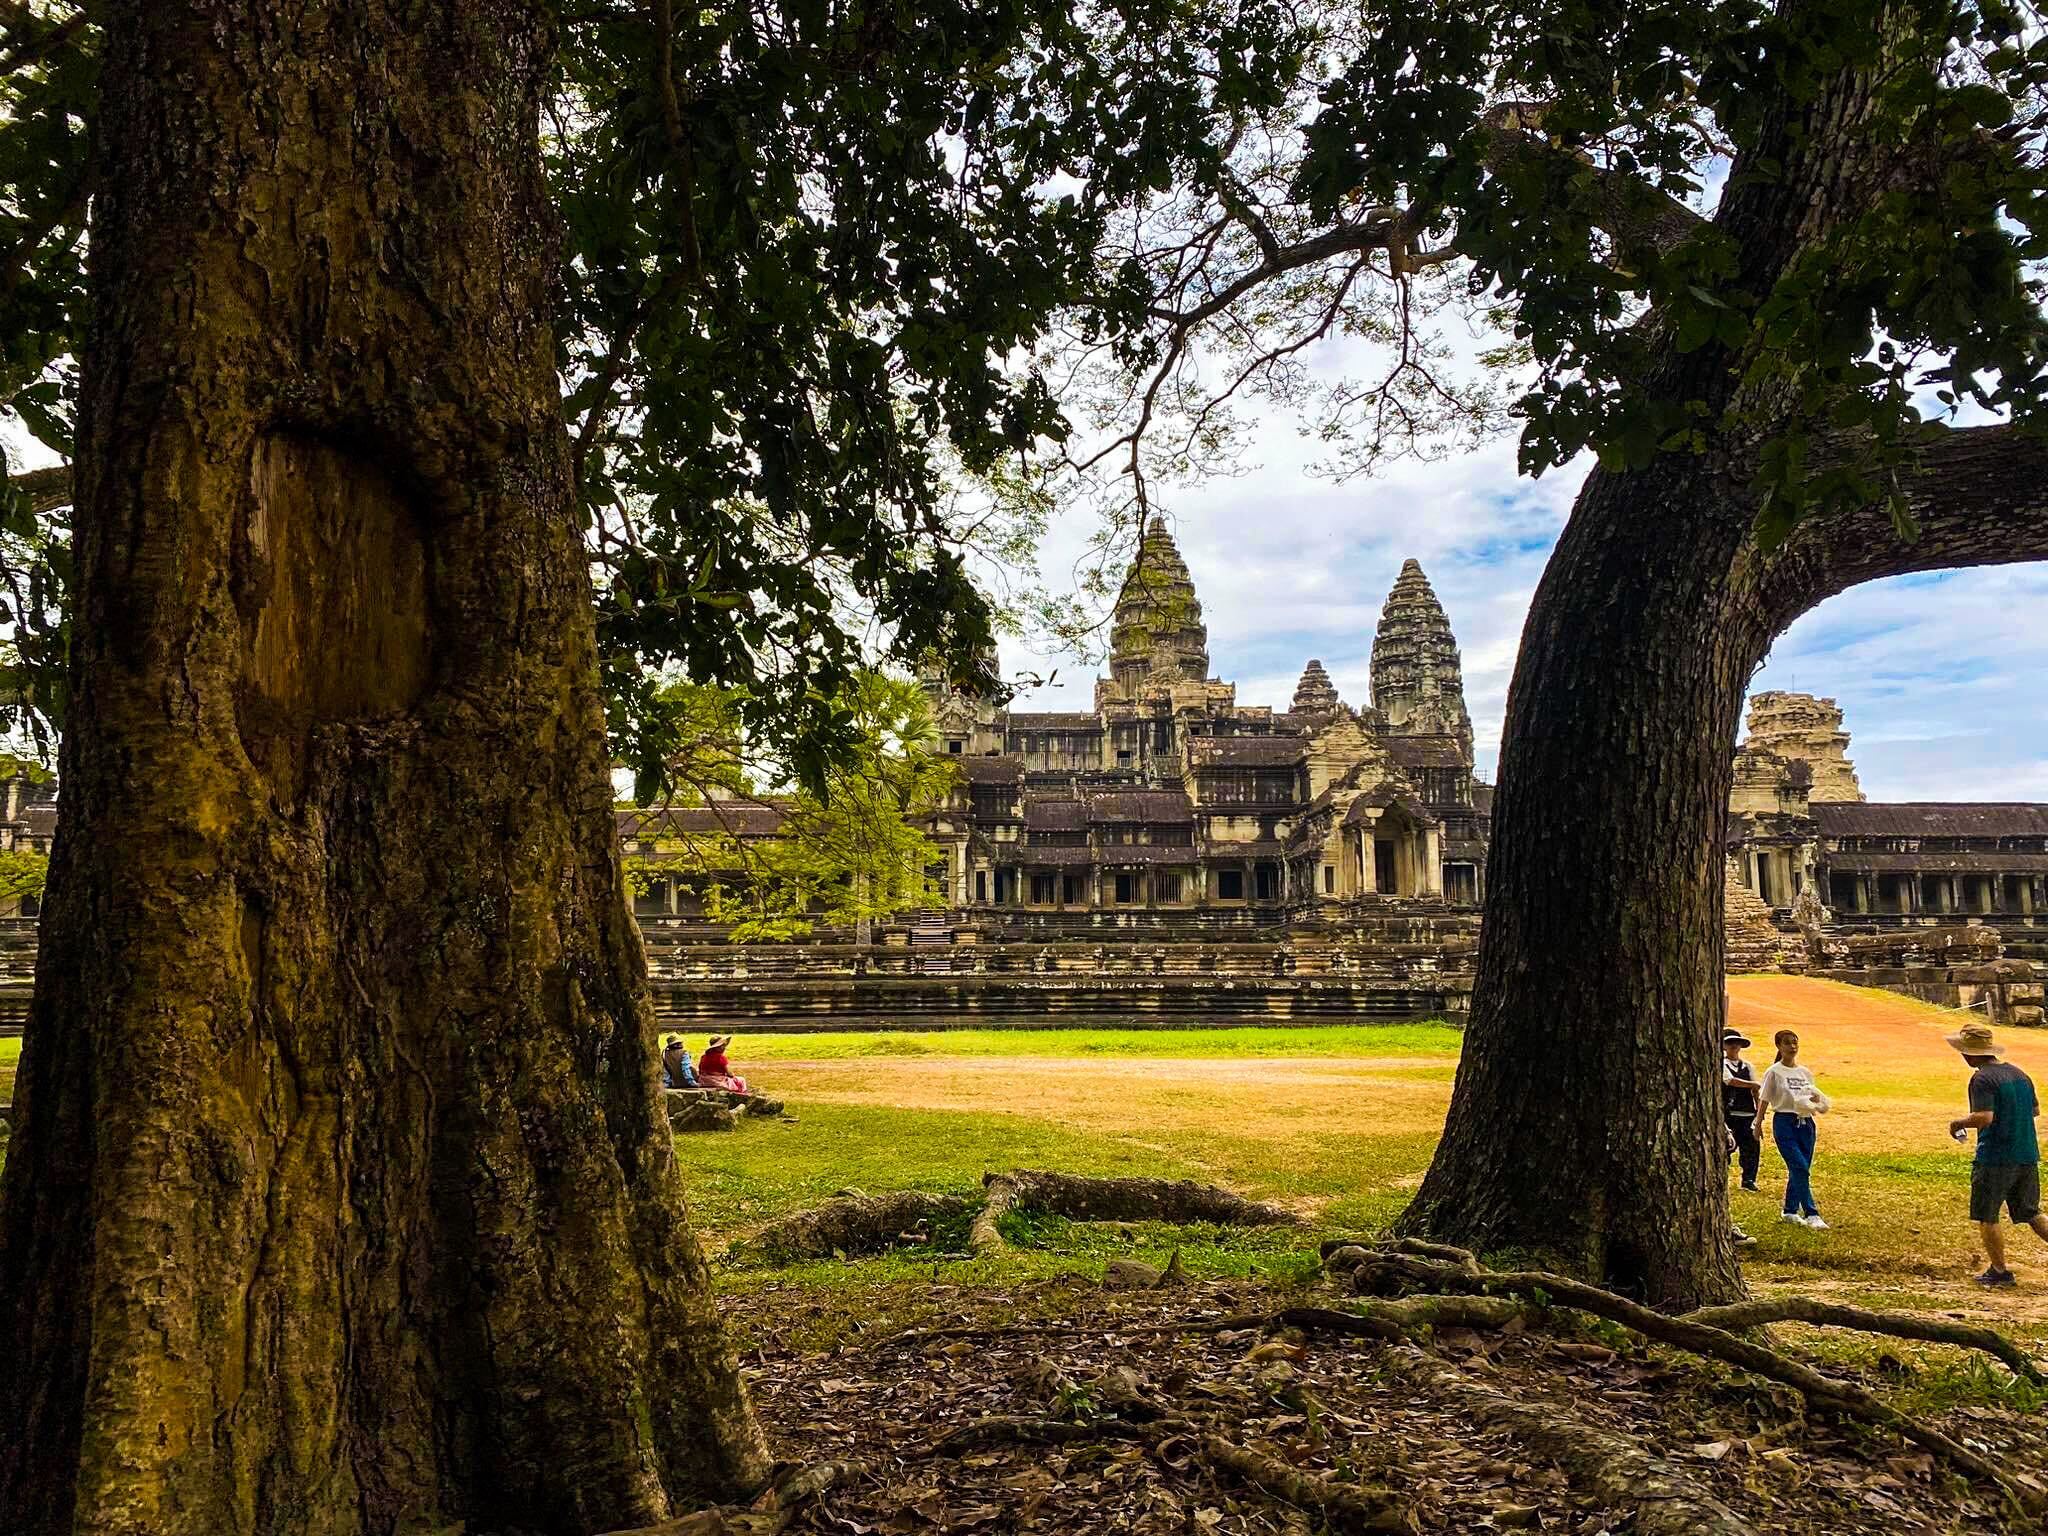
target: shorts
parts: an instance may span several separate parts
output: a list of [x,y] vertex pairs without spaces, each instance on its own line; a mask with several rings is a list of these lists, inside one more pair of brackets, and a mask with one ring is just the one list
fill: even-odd
[[2000,1205],[2004,1205],[2013,1223],[2030,1222],[2040,1212],[2040,1185],[2037,1163],[2023,1164],[1972,1164],[1969,1209],[1970,1220],[1981,1223],[1992,1223],[1998,1221]]

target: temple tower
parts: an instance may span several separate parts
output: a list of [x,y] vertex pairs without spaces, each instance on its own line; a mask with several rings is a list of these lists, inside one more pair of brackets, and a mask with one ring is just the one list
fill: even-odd
[[1459,650],[1445,612],[1417,560],[1406,560],[1385,604],[1372,650],[1371,673],[1373,704],[1384,714],[1390,730],[1397,735],[1447,735],[1456,738],[1468,762],[1473,752],[1473,731],[1463,692]]
[[1154,516],[1143,535],[1138,554],[1117,598],[1112,629],[1111,679],[1121,697],[1134,700],[1149,691],[1163,691],[1178,682],[1202,683],[1208,678],[1207,630],[1189,571],[1162,517]]
[[1769,753],[1807,766],[1812,774],[1807,799],[1813,802],[1863,802],[1865,798],[1853,763],[1846,754],[1850,736],[1843,728],[1843,713],[1835,700],[1799,693],[1766,690],[1751,697],[1748,718],[1749,735],[1741,751]]
[[1343,710],[1344,706],[1320,659],[1311,659],[1307,664],[1296,688],[1289,711],[1296,716],[1321,719],[1334,716]]

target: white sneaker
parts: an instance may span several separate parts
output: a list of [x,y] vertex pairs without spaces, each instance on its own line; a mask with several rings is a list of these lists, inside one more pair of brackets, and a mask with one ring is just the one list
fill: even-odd
[[1814,1230],[1830,1230],[1830,1225],[1820,1216],[1816,1214],[1803,1218],[1803,1224]]
[[1779,1218],[1781,1223],[1806,1225],[1805,1218],[1795,1213],[1783,1212]]

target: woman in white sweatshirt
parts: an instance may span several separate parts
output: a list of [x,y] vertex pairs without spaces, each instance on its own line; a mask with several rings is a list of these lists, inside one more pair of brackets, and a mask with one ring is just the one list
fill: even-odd
[[1819,1090],[1809,1069],[1798,1064],[1799,1039],[1794,1031],[1784,1030],[1775,1033],[1776,1059],[1766,1070],[1758,1088],[1761,1106],[1772,1113],[1773,1141],[1789,1169],[1781,1220],[1826,1230],[1828,1224],[1820,1217],[1812,1195],[1810,1175],[1817,1139],[1815,1117],[1828,1111],[1831,1102]]

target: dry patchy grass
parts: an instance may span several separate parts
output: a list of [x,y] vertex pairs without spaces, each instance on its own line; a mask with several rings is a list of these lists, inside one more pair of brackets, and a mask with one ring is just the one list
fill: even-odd
[[[892,1036],[742,1036],[739,1065],[791,1104],[798,1126],[748,1124],[737,1136],[682,1138],[700,1225],[721,1242],[846,1187],[971,1192],[985,1170],[1037,1164],[1086,1173],[1140,1173],[1205,1179],[1301,1209],[1314,1232],[1377,1228],[1402,1207],[1426,1166],[1450,1093],[1455,1035],[1441,1026],[1270,1031],[980,1031]],[[1836,1108],[1823,1122],[1815,1189],[1834,1230],[1823,1234],[1776,1222],[1783,1167],[1767,1148],[1761,1195],[1735,1194],[1735,1218],[1756,1236],[1751,1279],[1878,1304],[1968,1311],[2048,1335],[2048,1251],[2023,1232],[2012,1243],[2024,1290],[1987,1298],[1967,1282],[1980,1263],[1965,1215],[1969,1152],[1947,1139],[1946,1121],[1962,1111],[1967,1069],[1941,1039],[1958,1017],[1888,993],[1768,975],[1730,981],[1732,1015],[1768,1060],[1770,1031],[1792,1026]],[[2048,1039],[2019,1038],[2012,1057],[2048,1085]],[[1211,1255],[1224,1271],[1246,1262],[1289,1262],[1306,1238],[1285,1249]],[[1137,1247],[1159,1253],[1187,1234],[1134,1233]],[[1062,1257],[1084,1267],[1100,1258],[1087,1243],[1064,1241]]]

